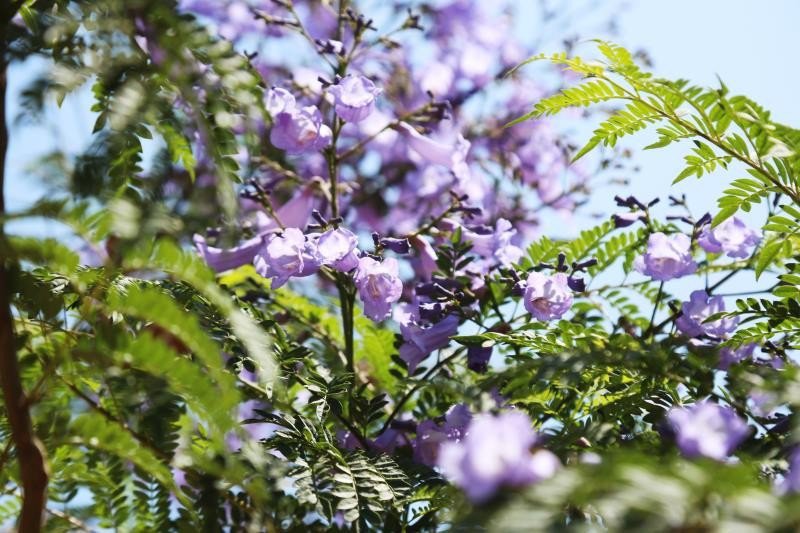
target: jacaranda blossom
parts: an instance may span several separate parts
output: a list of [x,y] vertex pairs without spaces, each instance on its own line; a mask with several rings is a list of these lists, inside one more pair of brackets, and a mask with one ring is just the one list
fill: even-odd
[[288,91],[278,88],[273,88],[268,93],[266,99],[266,106],[273,118],[273,124],[270,134],[270,142],[276,147],[284,150],[290,154],[300,154],[320,150],[330,144],[332,133],[329,127],[322,122],[322,115],[318,108],[314,106],[299,107],[294,98]]
[[334,97],[334,106],[336,114],[346,122],[359,122],[367,118],[374,109],[376,97],[383,91],[376,86],[373,81],[361,75],[347,75],[337,83],[328,87],[328,93]]
[[198,253],[212,269],[218,272],[234,269],[244,265],[253,263],[255,257],[258,252],[268,240],[273,232],[277,231],[280,227],[278,220],[285,227],[304,227],[313,208],[315,200],[313,188],[310,184],[274,212],[275,219],[261,211],[255,213],[255,225],[259,234],[251,238],[243,241],[236,246],[228,249],[210,246],[202,235],[194,235],[193,241]]
[[636,270],[658,281],[665,281],[681,277],[695,272],[697,267],[691,253],[691,241],[689,237],[683,234],[676,234],[671,236],[658,232],[649,236],[646,253],[637,258],[634,264]]
[[358,258],[356,248],[358,241],[357,237],[350,230],[343,228],[335,228],[327,231],[320,235],[317,240],[317,248],[324,264],[333,266],[336,269],[343,272],[348,272],[358,266]]
[[467,365],[470,370],[480,373],[484,373],[488,370],[488,366],[493,350],[493,346],[487,346],[475,345],[469,347],[467,353]]
[[408,146],[424,163],[440,165],[447,167],[459,178],[464,179],[468,177],[470,173],[467,161],[467,155],[472,144],[462,136],[458,135],[454,143],[450,144],[437,141],[421,134],[414,127],[402,121],[398,126],[406,136]]
[[409,374],[413,374],[418,364],[435,350],[447,347],[451,336],[458,334],[459,318],[453,314],[432,325],[424,327],[414,321],[410,321],[405,324],[401,323],[401,332],[405,342],[399,349],[399,355],[408,365]]
[[740,219],[733,217],[727,219],[714,228],[709,225],[705,226],[698,237],[698,244],[706,251],[712,253],[724,253],[731,258],[746,258],[750,256],[753,248],[761,242],[761,232],[747,227]]
[[752,358],[757,345],[753,343],[748,343],[736,348],[724,347],[720,349],[720,358],[718,368],[722,370],[726,370],[733,364]]
[[676,441],[682,453],[688,457],[695,457],[702,456],[718,460],[725,460],[747,436],[750,430],[745,421],[740,418],[732,408],[707,401],[702,401],[687,407],[673,408],[668,415],[668,419],[676,434]]
[[696,290],[691,293],[689,301],[682,303],[682,315],[675,321],[676,326],[681,332],[690,337],[697,337],[705,334],[715,337],[723,337],[733,331],[738,323],[738,318],[724,318],[708,322],[704,321],[713,314],[725,311],[724,299],[720,296],[711,296],[704,290]]
[[416,462],[432,467],[437,464],[440,448],[443,443],[451,441],[458,441],[465,436],[472,414],[467,406],[463,404],[456,404],[449,409],[445,415],[445,420],[442,426],[431,420],[425,420],[417,425],[416,438],[412,443],[414,456]]
[[322,264],[322,259],[314,242],[306,239],[305,235],[298,228],[287,228],[282,235],[274,235],[255,257],[254,264],[257,272],[264,277],[272,278],[272,288],[278,288],[285,284],[290,277],[303,277],[316,273]]
[[528,276],[524,287],[523,302],[526,310],[539,320],[546,321],[561,318],[570,308],[573,301],[573,295],[568,283],[568,276],[563,273],[548,275],[538,272],[531,272]]
[[789,468],[785,475],[783,480],[779,487],[781,493],[795,493],[800,492],[800,448],[795,448],[791,453],[789,457]]
[[259,250],[263,247],[266,236],[258,236],[244,241],[232,248],[226,249],[210,246],[207,243],[205,237],[197,234],[192,239],[200,257],[216,272],[224,272],[252,262]]
[[508,266],[518,261],[524,254],[523,250],[511,242],[517,232],[509,221],[501,218],[497,222],[495,228],[488,227],[478,228],[465,228],[462,232],[462,239],[472,244],[472,252],[483,258],[493,260],[504,266]]
[[402,295],[402,283],[399,277],[399,267],[397,261],[393,258],[386,258],[381,262],[369,257],[363,257],[359,259],[354,279],[360,298],[364,304],[364,314],[378,323],[389,316],[392,306]]
[[449,480],[463,490],[471,500],[477,503],[486,502],[500,487],[522,487],[553,476],[561,465],[559,459],[549,451],[542,449],[531,452],[531,447],[537,444],[538,438],[527,415],[521,412],[513,411],[496,415],[485,414],[473,417],[464,437],[459,441],[445,441],[439,451],[438,465]]

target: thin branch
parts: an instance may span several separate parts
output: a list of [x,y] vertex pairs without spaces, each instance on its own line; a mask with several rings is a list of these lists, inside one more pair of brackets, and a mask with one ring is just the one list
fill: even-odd
[[448,363],[464,352],[462,348],[452,354],[442,359],[422,376],[417,382],[398,402],[390,414],[377,434],[382,434],[389,426],[399,413],[402,408],[410,399],[417,390],[429,382],[430,378]]
[[[13,440],[17,453],[23,496],[23,501],[19,519],[19,531],[36,532],[41,529],[46,499],[48,476],[44,451],[33,430],[28,399],[23,389],[16,347],[11,306],[11,295],[10,278],[7,264],[0,265],[0,385]],[[5,104],[7,84],[7,66],[5,62],[6,41],[5,26],[0,31],[0,217],[5,213],[5,201],[3,192],[5,181],[5,162],[8,143],[8,133],[5,114]],[[0,218],[0,242],[6,242],[5,228]]]
[[45,511],[49,514],[60,519],[65,521],[75,528],[80,531],[89,532],[93,531],[90,526],[73,516],[56,509],[46,508]]

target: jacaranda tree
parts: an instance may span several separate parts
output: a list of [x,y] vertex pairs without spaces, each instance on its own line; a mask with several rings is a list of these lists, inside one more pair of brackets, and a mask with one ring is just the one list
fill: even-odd
[[[560,40],[578,25],[574,9],[543,2],[538,21],[519,20],[522,2],[283,0],[2,0],[0,10],[0,161],[10,161],[9,138],[28,123],[52,120],[54,107],[91,99],[91,144],[78,154],[54,148],[25,171],[44,193],[31,207],[0,204],[0,526],[23,531],[410,531],[479,530],[792,531],[800,527],[798,416],[800,381],[794,355],[800,341],[800,131],[774,121],[767,109],[725,87],[706,88],[649,74],[647,57],[604,41]],[[620,138],[650,135],[653,149],[679,144],[687,154],[667,169],[678,180],[728,179],[728,189],[702,213],[693,213],[685,197],[662,190],[645,199],[626,194],[623,179],[641,179]],[[552,231],[582,212],[592,194],[615,190],[617,208],[570,238]],[[55,221],[59,235],[35,236],[12,231],[22,219]],[[19,94],[7,94],[7,76],[23,69],[40,73]],[[570,110],[570,120],[599,124],[588,139],[553,116]],[[519,24],[537,40],[519,41]],[[0,162],[0,191],[8,176]],[[5,112],[13,99],[20,116]]]

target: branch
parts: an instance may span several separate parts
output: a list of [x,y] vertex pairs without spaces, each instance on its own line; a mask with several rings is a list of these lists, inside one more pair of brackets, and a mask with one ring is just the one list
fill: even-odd
[[[23,502],[19,520],[19,531],[36,532],[41,529],[46,499],[48,476],[44,451],[33,431],[28,399],[23,389],[15,344],[11,298],[10,278],[7,264],[0,265],[0,386],[19,465],[23,496]],[[5,28],[0,28],[0,242],[5,244],[6,239],[2,216],[5,212],[5,204],[3,191],[5,179],[5,161],[8,144],[8,133],[5,114],[5,99],[7,86],[5,56],[6,41]]]

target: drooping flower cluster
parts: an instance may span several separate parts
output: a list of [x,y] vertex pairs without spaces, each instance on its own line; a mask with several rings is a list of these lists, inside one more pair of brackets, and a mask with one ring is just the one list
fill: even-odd
[[292,93],[280,88],[272,88],[267,95],[267,110],[273,118],[274,124],[270,134],[270,141],[274,146],[283,150],[290,154],[296,155],[320,150],[330,144],[332,135],[331,128],[324,124],[320,110],[315,106],[307,106],[299,107]]
[[321,234],[313,234],[304,235],[302,231],[296,228],[287,228],[282,233],[271,236],[256,254],[254,260],[256,271],[261,275],[272,280],[272,288],[281,288],[291,277],[305,277],[317,273],[324,264],[337,270],[349,271],[357,267],[358,261],[356,249],[357,239],[353,233],[343,228],[333,228]]
[[[218,272],[251,263],[277,290],[292,280],[323,274],[297,285],[339,290],[342,303],[356,295],[366,317],[395,334],[393,377],[429,377],[427,362],[456,356],[472,372],[487,372],[527,353],[513,353],[497,338],[523,320],[532,328],[571,327],[593,317],[582,303],[573,307],[594,277],[592,252],[609,253],[601,247],[560,251],[557,263],[528,263],[525,247],[538,231],[542,211],[568,220],[590,190],[590,168],[569,164],[575,149],[561,139],[553,122],[542,118],[504,129],[506,121],[528,111],[532,96],[545,97],[549,89],[517,74],[502,78],[505,69],[524,57],[525,51],[507,35],[510,19],[477,2],[454,0],[425,8],[432,25],[424,34],[437,45],[420,61],[397,51],[401,44],[363,37],[376,29],[372,20],[352,9],[342,13],[297,1],[298,10],[289,10],[280,2],[258,14],[265,28],[280,36],[298,27],[320,61],[313,68],[299,58],[297,68],[285,69],[253,54],[253,64],[264,77],[264,121],[255,125],[267,153],[238,155],[261,189],[241,202],[257,215],[242,219],[243,239],[230,250],[210,245],[203,236],[194,238],[199,252]],[[561,462],[544,448],[529,419],[521,412],[474,416],[460,403],[441,417],[427,419],[425,402],[412,419],[408,408],[374,435],[347,428],[343,446],[390,453],[411,445],[415,461],[439,469],[474,501],[482,504],[503,487],[521,487],[552,475]],[[711,228],[709,215],[695,222],[690,215],[666,218],[690,223],[692,230],[684,232],[670,224],[662,225],[652,210],[658,199],[646,204],[631,196],[615,200],[628,210],[615,214],[607,228],[637,230],[637,254],[645,236],[646,248],[632,265],[641,274],[663,284],[707,269],[693,254],[699,249],[737,259],[748,258],[762,237],[736,217]],[[651,321],[621,316],[615,326],[636,341],[667,333],[661,326],[675,324],[688,351],[719,349],[719,370],[751,358],[757,346],[718,347],[738,325],[737,318],[706,319],[725,310],[723,297],[695,289],[686,302],[662,301],[660,289]],[[683,454],[726,459],[748,434],[747,424],[730,408],[702,401],[687,408],[674,408],[667,417]],[[208,2],[189,2],[195,11],[220,20],[219,31],[232,36],[234,26],[245,35],[254,34],[253,17],[244,23],[241,1],[225,1],[225,13],[216,15]],[[493,81],[508,87],[482,117],[469,102]],[[419,29],[419,16],[410,11],[403,27]],[[655,314],[669,305],[673,314],[659,326]],[[359,237],[372,235],[374,248],[359,248]],[[517,297],[526,313],[506,304]],[[295,189],[310,190],[314,182],[314,193],[300,198]],[[345,333],[352,318],[341,315]],[[673,199],[673,206],[686,206],[685,201]],[[361,371],[350,359],[348,370]]]
[[387,258],[382,261],[378,261],[370,257],[362,257],[359,261],[354,278],[354,282],[358,290],[358,294],[364,305],[364,313],[373,320],[380,321],[388,317],[391,313],[393,303],[399,300],[402,294],[403,286],[399,276],[399,268],[397,260],[393,258]]

